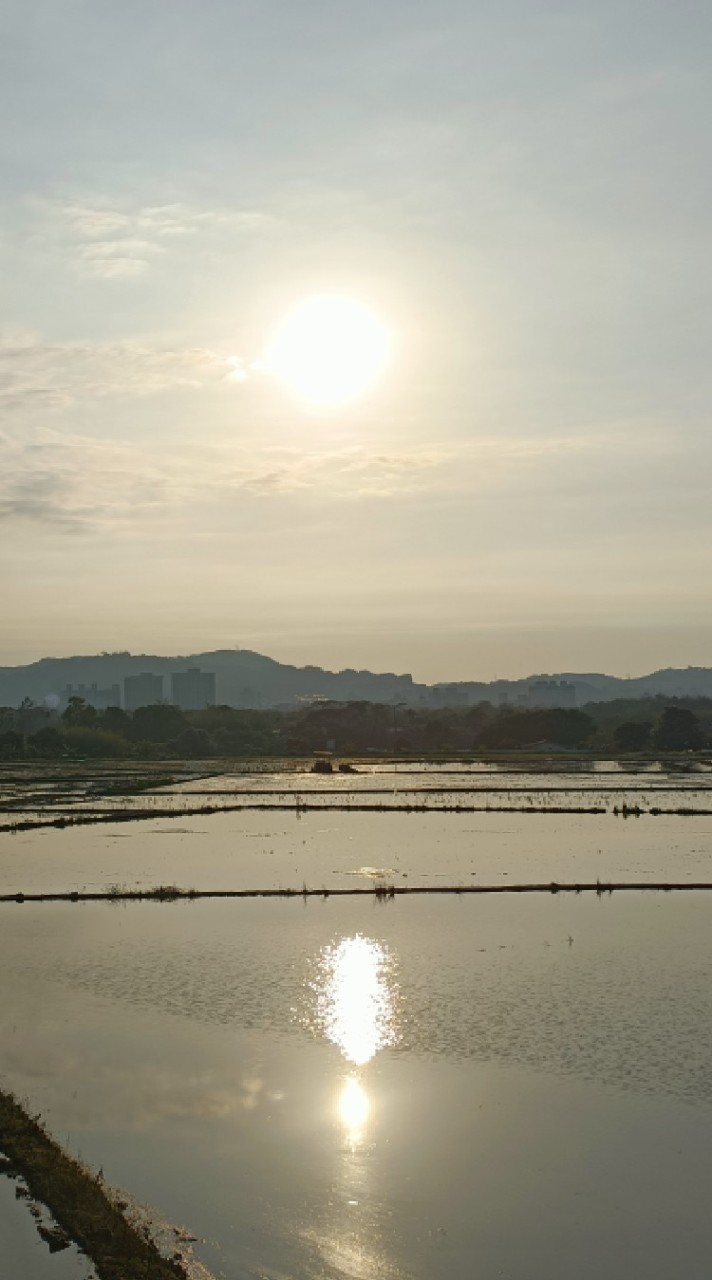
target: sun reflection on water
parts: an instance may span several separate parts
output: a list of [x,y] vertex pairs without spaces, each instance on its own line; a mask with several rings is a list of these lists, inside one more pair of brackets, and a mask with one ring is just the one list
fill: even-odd
[[337,1045],[346,1059],[359,1068],[370,1061],[380,1049],[393,1045],[397,1040],[396,998],[397,991],[391,958],[383,945],[359,934],[342,940],[323,950],[318,979],[315,985],[317,1021],[327,1038]]
[[367,1121],[370,1109],[370,1104],[363,1086],[356,1077],[350,1076],[346,1080],[339,1098],[338,1107],[339,1115],[352,1140],[356,1140]]
[[[345,937],[322,950],[310,983],[313,1004],[309,1019],[310,1025],[334,1044],[353,1068],[360,1069],[372,1060],[379,1050],[397,1043],[399,1036],[397,1005],[398,993],[394,962],[386,947],[374,940],[360,935]],[[337,1114],[353,1147],[359,1144],[371,1110],[367,1093],[357,1069],[343,1080],[337,1103]]]
[[324,1217],[323,1227],[311,1227],[308,1234],[330,1272],[360,1280],[395,1280],[401,1273],[389,1263],[374,1215],[370,1173],[375,1145],[364,1136],[373,1110],[365,1082],[366,1067],[380,1050],[396,1045],[400,1038],[399,990],[394,957],[382,943],[358,934],[342,938],[323,949],[312,967],[307,986],[309,1009],[306,1020],[309,1028],[335,1045],[350,1068],[339,1082],[334,1097],[336,1118],[343,1135],[338,1147],[341,1162],[334,1183],[335,1194]]

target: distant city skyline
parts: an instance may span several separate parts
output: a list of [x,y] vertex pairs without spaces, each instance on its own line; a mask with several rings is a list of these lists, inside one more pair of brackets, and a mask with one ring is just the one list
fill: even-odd
[[294,666],[319,666],[330,670],[361,669],[410,673],[419,682],[514,679],[571,672],[596,672],[621,677],[639,677],[661,669],[712,666],[712,628],[591,628],[492,629],[468,633],[426,631],[327,638],[271,640],[269,635],[236,641],[219,638],[215,643],[200,630],[193,645],[187,636],[152,644],[150,634],[143,643],[108,643],[105,637],[96,637],[95,644],[74,648],[70,645],[43,646],[41,642],[25,650],[0,650],[0,666],[20,666],[49,657],[69,657],[119,651],[168,657],[196,654],[214,649],[249,649]]
[[279,706],[313,698],[418,705],[470,705],[483,700],[531,705],[569,707],[603,699],[634,696],[712,697],[712,664],[664,666],[642,672],[617,673],[596,668],[532,669],[522,674],[482,678],[471,672],[460,680],[441,675],[426,681],[404,669],[369,669],[350,664],[330,669],[316,663],[292,664],[253,650],[232,648],[187,654],[134,653],[118,650],[63,657],[47,655],[33,664],[0,665],[0,706],[14,707],[26,699],[54,710],[64,708],[72,696],[83,698],[99,709],[118,705],[131,712],[142,706],[166,701],[192,711],[216,703],[249,707]]

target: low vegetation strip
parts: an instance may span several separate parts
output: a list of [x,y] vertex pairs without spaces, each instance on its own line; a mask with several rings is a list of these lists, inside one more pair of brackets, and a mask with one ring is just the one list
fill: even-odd
[[606,882],[597,880],[578,882],[554,882],[436,885],[399,885],[378,883],[368,887],[309,888],[305,885],[301,888],[204,889],[161,886],[145,889],[129,889],[114,885],[104,891],[20,892],[0,895],[0,904],[15,904],[57,902],[81,903],[86,902],[161,902],[192,901],[204,899],[319,898],[369,897],[378,900],[427,895],[474,895],[595,893],[601,895],[624,891],[633,892],[711,891],[712,881],[628,881]]
[[[222,704],[191,711],[164,702],[146,705],[129,712],[116,705],[99,709],[79,695],[70,696],[62,714],[24,698],[19,707],[0,707],[0,760],[77,764],[86,759],[151,763],[153,769],[172,767],[179,761],[211,762],[247,759],[303,758],[321,750],[331,740],[347,758],[404,756],[414,758],[490,756],[514,752],[543,757],[570,751],[643,755],[681,753],[709,754],[712,698],[658,694],[572,706],[493,706],[485,686],[460,686],[452,691],[466,702],[455,706],[408,705],[410,689],[404,702],[322,701],[286,708],[240,708]],[[449,702],[451,694],[433,689],[437,701]],[[573,685],[568,684],[564,695],[577,696]],[[536,687],[524,696],[539,697]]]
[[24,1179],[32,1197],[46,1206],[56,1222],[91,1260],[101,1280],[186,1280],[188,1273],[179,1259],[168,1259],[162,1255],[144,1227],[129,1221],[120,1203],[114,1203],[101,1179],[63,1151],[38,1120],[31,1116],[11,1093],[0,1091],[0,1149],[16,1172]]
[[298,795],[287,800],[275,802],[194,806],[174,809],[156,809],[114,810],[66,814],[58,817],[44,817],[0,823],[0,834],[52,828],[163,820],[237,812],[289,812],[303,814],[308,812],[415,813],[475,814],[486,813],[598,816],[609,814],[622,817],[699,817],[712,816],[712,808],[683,806],[667,808],[652,806],[648,808],[624,803],[610,808],[603,805],[516,805],[470,804],[390,803],[326,802],[311,804]]

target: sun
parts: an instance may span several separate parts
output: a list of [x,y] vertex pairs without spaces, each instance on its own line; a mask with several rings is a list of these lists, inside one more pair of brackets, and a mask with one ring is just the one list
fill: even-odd
[[368,392],[385,371],[392,355],[392,335],[374,312],[364,303],[348,296],[320,295],[304,300],[289,311],[279,324],[268,347],[265,362],[266,369],[279,379],[299,398],[317,407],[328,408],[348,405]]

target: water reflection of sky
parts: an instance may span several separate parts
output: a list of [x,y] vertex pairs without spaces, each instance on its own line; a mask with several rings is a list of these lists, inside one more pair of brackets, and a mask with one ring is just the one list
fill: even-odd
[[[522,1280],[593,1280],[621,1274],[621,1256],[646,1280],[709,1274],[709,1153],[712,1148],[712,957],[708,901],[700,894],[605,899],[414,899],[384,908],[336,899],[322,904],[217,902],[121,909],[26,904],[3,913],[0,934],[0,1073],[75,1151],[208,1242],[195,1248],[216,1275],[289,1277],[293,1280],[496,1280],[502,1274]],[[1,1255],[0,1276],[24,1276]]]

